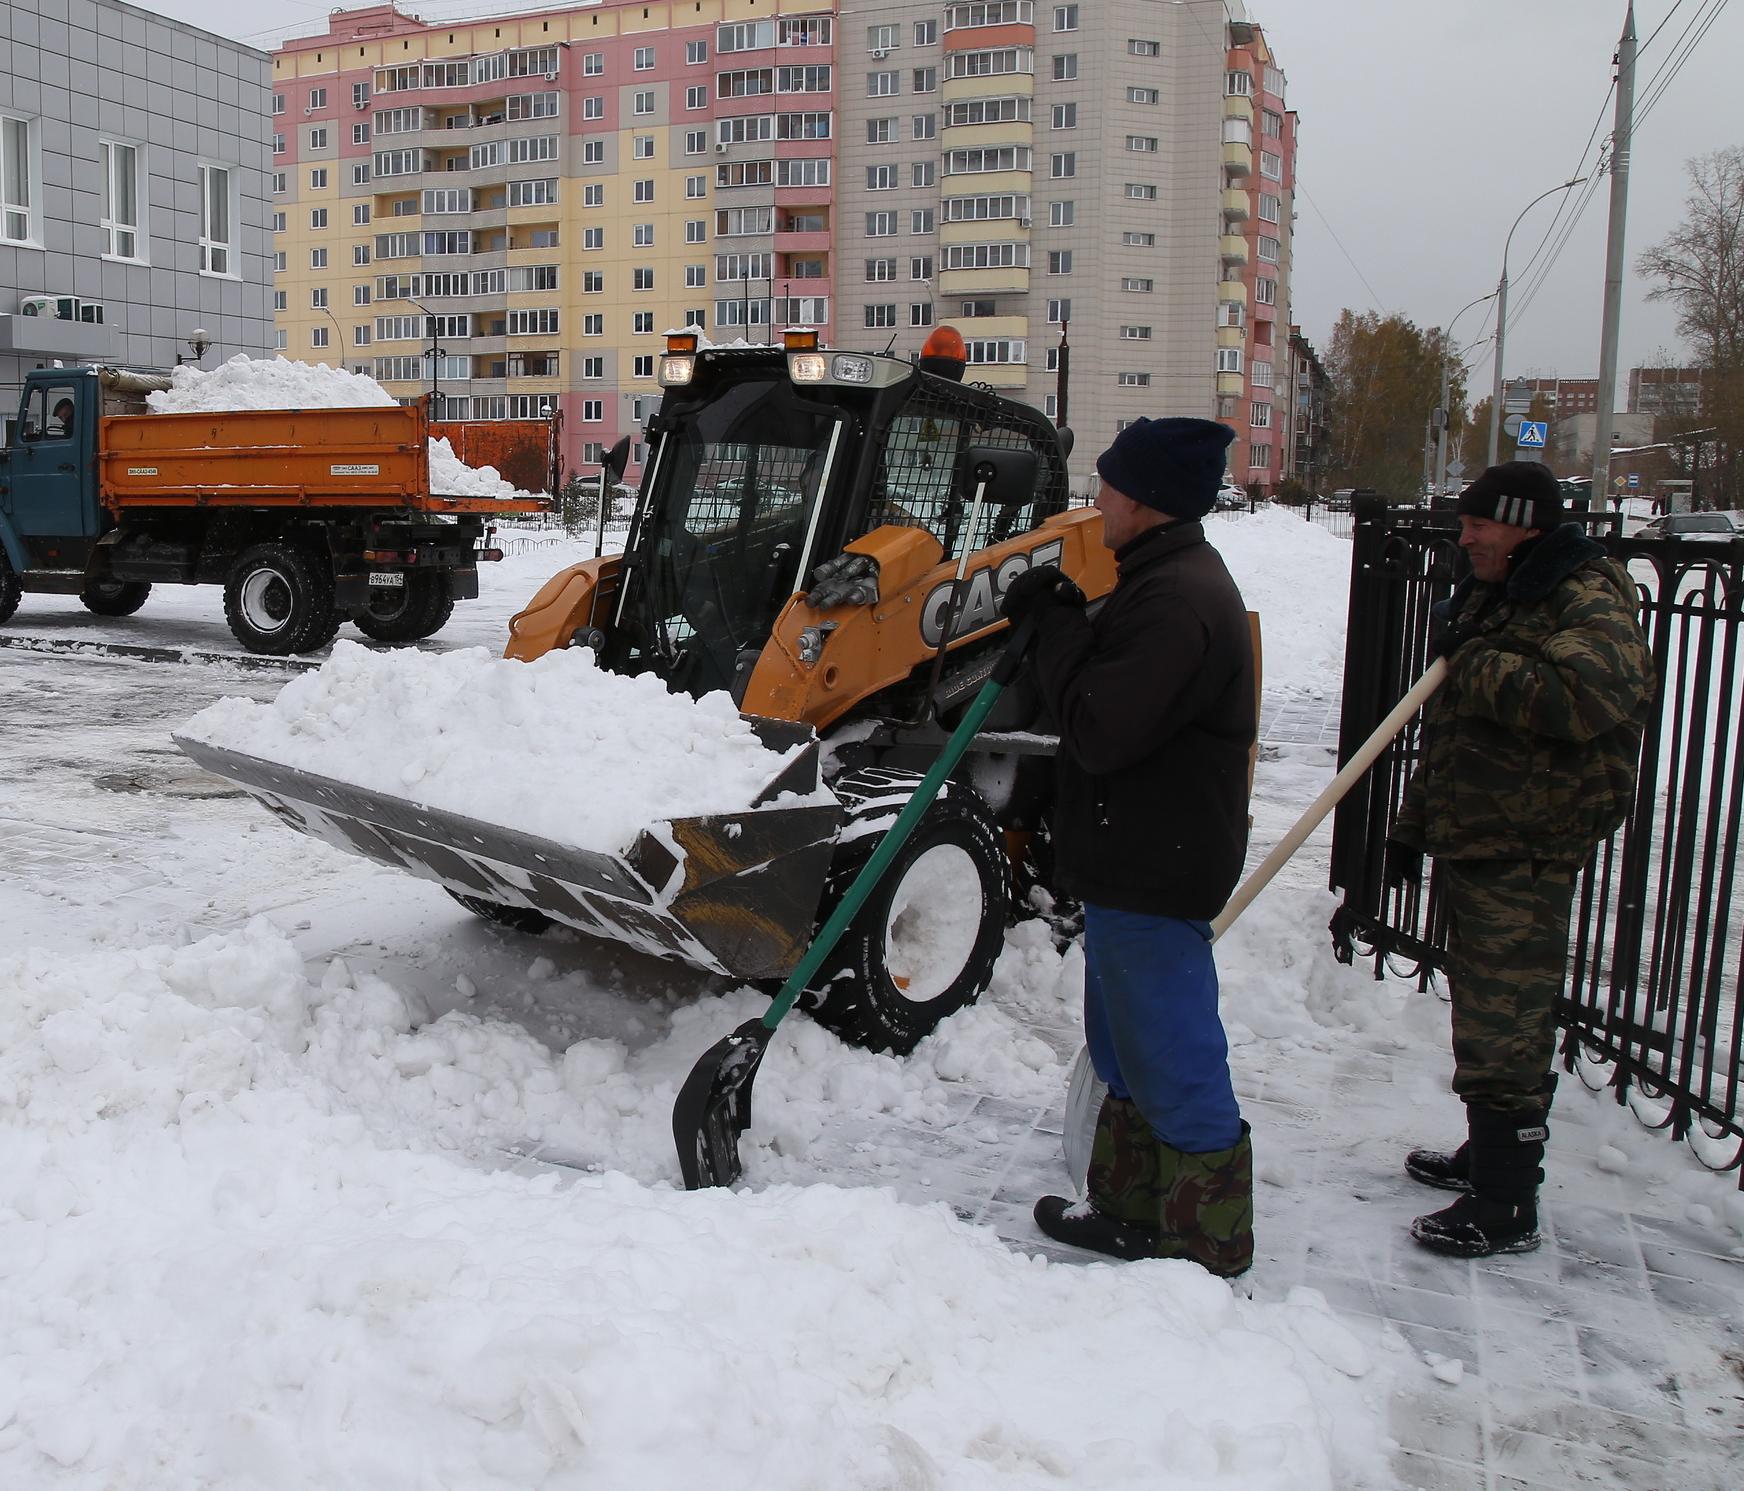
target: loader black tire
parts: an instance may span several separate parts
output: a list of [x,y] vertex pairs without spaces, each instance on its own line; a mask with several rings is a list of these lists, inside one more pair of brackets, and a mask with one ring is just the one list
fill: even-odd
[[392,643],[423,639],[441,629],[451,615],[453,604],[442,575],[431,572],[405,575],[405,584],[397,590],[380,588],[370,590],[367,607],[352,618],[359,630],[376,641]]
[[149,582],[133,582],[110,579],[89,579],[79,594],[81,602],[93,614],[108,617],[125,617],[138,611],[149,597],[152,588]]
[[231,632],[246,649],[256,654],[282,656],[306,650],[332,623],[334,584],[329,561],[303,548],[285,542],[267,542],[249,546],[235,559],[225,583],[224,610]]
[[21,581],[4,552],[0,550],[0,625],[10,620],[19,606],[22,594]]
[[[906,1055],[945,1018],[976,1000],[989,984],[1003,944],[1011,893],[1009,860],[995,816],[983,797],[966,783],[951,780],[930,808],[834,949],[806,994],[811,1015],[850,1044]],[[849,810],[843,839],[828,872],[818,919],[826,918],[882,839],[880,831],[853,833],[854,825],[893,817],[920,782],[919,774],[871,766],[838,779],[832,786]]]
[[529,908],[512,906],[448,889],[447,893],[459,904],[476,915],[495,924],[520,932],[535,934],[545,931],[553,925],[553,919],[538,911]]

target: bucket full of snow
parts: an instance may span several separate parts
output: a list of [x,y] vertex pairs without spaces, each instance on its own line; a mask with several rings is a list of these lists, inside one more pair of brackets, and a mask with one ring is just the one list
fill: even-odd
[[481,910],[544,916],[582,931],[738,978],[780,978],[797,965],[809,939],[843,809],[821,780],[818,742],[809,727],[739,715],[724,694],[697,700],[668,693],[654,678],[624,678],[600,670],[586,649],[556,651],[532,663],[502,660],[479,648],[439,654],[381,653],[342,643],[322,670],[295,679],[270,703],[226,698],[194,717],[173,738],[200,767],[243,788],[285,824],[337,847],[438,883]]

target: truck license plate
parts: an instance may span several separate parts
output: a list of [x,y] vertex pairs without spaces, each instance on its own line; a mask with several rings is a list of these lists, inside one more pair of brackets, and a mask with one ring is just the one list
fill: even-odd
[[404,572],[369,572],[368,577],[368,585],[373,588],[377,587],[402,588],[405,582]]

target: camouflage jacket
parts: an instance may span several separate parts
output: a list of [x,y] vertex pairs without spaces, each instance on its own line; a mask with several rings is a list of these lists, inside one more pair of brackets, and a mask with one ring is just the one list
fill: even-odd
[[1499,586],[1465,579],[1445,604],[1445,615],[1478,622],[1479,632],[1449,658],[1449,678],[1424,712],[1424,754],[1408,786],[1391,836],[1435,856],[1468,859],[1534,859],[1578,864],[1623,821],[1633,802],[1640,743],[1654,693],[1655,671],[1637,616],[1636,588],[1625,570],[1574,524],[1564,524],[1535,544]]

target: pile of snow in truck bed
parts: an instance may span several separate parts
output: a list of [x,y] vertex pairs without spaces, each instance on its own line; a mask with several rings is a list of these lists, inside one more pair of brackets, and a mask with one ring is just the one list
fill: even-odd
[[611,852],[627,849],[640,828],[663,819],[745,810],[792,756],[765,749],[724,692],[697,700],[669,693],[655,676],[622,677],[601,669],[588,649],[556,650],[530,663],[504,660],[478,647],[445,653],[381,652],[340,641],[320,670],[296,678],[268,705],[237,696],[220,700],[191,719],[180,734],[387,794],[582,848]]
[[[443,1075],[445,1096],[484,1123],[500,1098],[487,1063],[444,1067],[429,1047],[450,1038],[512,1060],[536,1045],[513,1027],[452,1015],[434,1024],[392,986],[334,964],[315,982],[289,942],[262,922],[186,946],[0,958],[0,1125],[8,1155],[1,1223],[0,1448],[15,1486],[312,1488],[754,1486],[776,1491],[1069,1487],[1294,1491],[1386,1484],[1381,1419],[1386,1369],[1310,1290],[1250,1303],[1187,1263],[1066,1267],[1016,1255],[939,1204],[916,1208],[878,1190],[788,1186],[690,1194],[616,1173],[566,1177],[482,1168],[382,1112]],[[606,1073],[546,1062],[552,1106],[613,1099]],[[763,1069],[758,1100],[804,1073],[780,1047]],[[365,1110],[347,1092],[354,1084],[373,1091]]]
[[[255,359],[239,354],[210,371],[182,364],[172,370],[172,389],[147,394],[147,406],[155,413],[207,413],[257,409],[292,409],[393,406],[398,402],[375,378],[322,363],[308,364],[281,358]],[[446,439],[432,439],[429,450],[431,491],[440,495],[522,500],[532,497],[503,479],[494,467],[470,467],[461,462]]]

